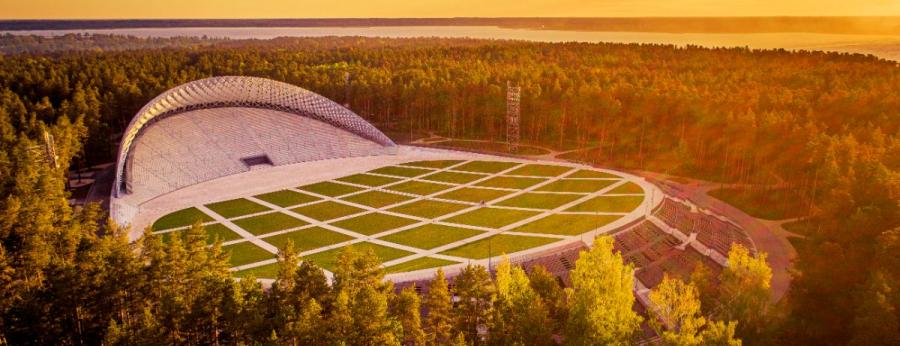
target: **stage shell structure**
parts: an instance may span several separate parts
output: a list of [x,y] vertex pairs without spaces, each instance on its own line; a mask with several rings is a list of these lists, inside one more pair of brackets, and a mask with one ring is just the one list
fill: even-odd
[[159,95],[144,106],[133,118],[124,133],[119,148],[110,205],[111,217],[124,226],[137,214],[142,203],[176,190],[207,181],[252,170],[297,163],[348,157],[390,155],[396,152],[396,144],[375,127],[350,110],[318,94],[290,84],[257,77],[222,76],[198,80],[177,86]]

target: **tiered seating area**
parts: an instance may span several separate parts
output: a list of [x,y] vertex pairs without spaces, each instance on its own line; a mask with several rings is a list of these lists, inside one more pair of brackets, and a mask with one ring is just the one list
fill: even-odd
[[375,155],[385,153],[385,148],[381,145],[347,131],[313,119],[279,111],[251,108],[213,108],[196,110],[161,119],[154,125],[145,129],[137,140],[128,164],[130,168],[126,181],[130,190],[145,196],[155,196],[205,181],[246,171],[250,168],[241,162],[242,158],[265,155],[271,159],[274,165],[281,165],[332,158]]
[[693,233],[697,233],[697,240],[726,257],[733,243],[738,243],[749,249],[753,250],[752,242],[740,228],[731,223],[701,212],[693,212],[689,206],[667,197],[654,215],[671,227],[675,228],[687,236]]
[[519,261],[513,260],[513,263],[522,267],[529,272],[536,266],[541,266],[559,279],[562,285],[567,287],[571,286],[571,282],[569,272],[575,268],[576,262],[580,255],[580,252],[588,249],[583,243],[576,243],[561,249],[554,249],[554,253],[537,257],[532,257]]
[[687,236],[694,230],[697,217],[696,214],[691,211],[690,207],[686,205],[669,198],[665,198],[659,208],[659,209],[653,214],[670,226],[678,230]]
[[701,254],[691,247],[688,247],[684,250],[674,250],[671,255],[662,260],[642,268],[635,273],[637,277],[646,287],[654,287],[662,281],[665,273],[668,273],[670,277],[676,277],[687,280],[698,263],[706,266],[711,269],[715,276],[722,270],[721,266],[710,258]]
[[680,244],[678,239],[666,233],[648,221],[644,221],[630,229],[620,233],[615,236],[614,249],[622,254],[626,261],[634,264],[638,268],[646,266],[664,257],[673,251],[675,246]]
[[751,251],[755,250],[750,240],[744,232],[736,226],[730,223],[711,216],[707,216],[700,219],[697,238],[700,242],[718,252],[726,257],[733,243],[740,244]]

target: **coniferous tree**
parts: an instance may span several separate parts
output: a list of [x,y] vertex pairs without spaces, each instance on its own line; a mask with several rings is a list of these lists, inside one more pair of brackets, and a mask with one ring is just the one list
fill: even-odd
[[420,305],[419,296],[412,287],[407,287],[398,294],[394,296],[391,309],[391,315],[398,319],[402,328],[402,336],[400,339],[401,344],[406,345],[425,345],[426,336],[422,329],[420,313]]
[[458,299],[455,311],[455,329],[463,333],[468,343],[477,345],[481,343],[478,329],[489,326],[494,292],[493,283],[486,268],[482,266],[467,265],[454,279],[454,294]]
[[431,281],[429,289],[424,302],[425,308],[428,312],[425,321],[425,326],[424,328],[429,339],[429,344],[442,345],[449,345],[454,341],[453,326],[453,316],[451,296],[446,278],[442,269],[438,269],[435,274],[435,278]]

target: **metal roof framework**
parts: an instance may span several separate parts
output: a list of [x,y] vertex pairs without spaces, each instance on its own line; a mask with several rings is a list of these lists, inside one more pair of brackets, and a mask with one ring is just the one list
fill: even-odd
[[396,146],[394,142],[371,124],[350,110],[318,94],[293,85],[259,77],[229,76],[202,79],[186,83],[168,90],[147,103],[133,118],[124,133],[119,148],[113,194],[116,198],[128,191],[125,183],[128,159],[132,148],[142,132],[160,119],[200,109],[239,107],[270,109],[315,119],[347,131],[384,146]]

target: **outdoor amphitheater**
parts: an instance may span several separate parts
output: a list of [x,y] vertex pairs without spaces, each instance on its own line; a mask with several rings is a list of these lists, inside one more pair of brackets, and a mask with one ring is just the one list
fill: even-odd
[[316,262],[330,277],[337,256],[343,248],[370,249],[382,260],[386,275],[399,288],[413,285],[422,293],[439,267],[451,278],[468,264],[495,266],[504,256],[527,269],[542,264],[565,285],[581,251],[590,247],[598,234],[615,236],[615,249],[637,268],[635,293],[644,299],[648,288],[658,285],[664,274],[687,276],[698,263],[720,272],[733,242],[754,250],[754,244],[740,227],[724,218],[667,195],[655,185],[633,174],[561,161],[542,161],[416,146],[397,145],[381,131],[350,110],[326,98],[293,85],[254,77],[214,77],[184,84],[163,93],[138,111],[121,140],[109,213],[119,224],[131,226],[130,239],[138,239],[147,226],[168,242],[199,220],[205,226],[210,243],[221,241],[236,277],[254,277],[269,283],[278,273],[277,253],[291,240],[304,261]]

